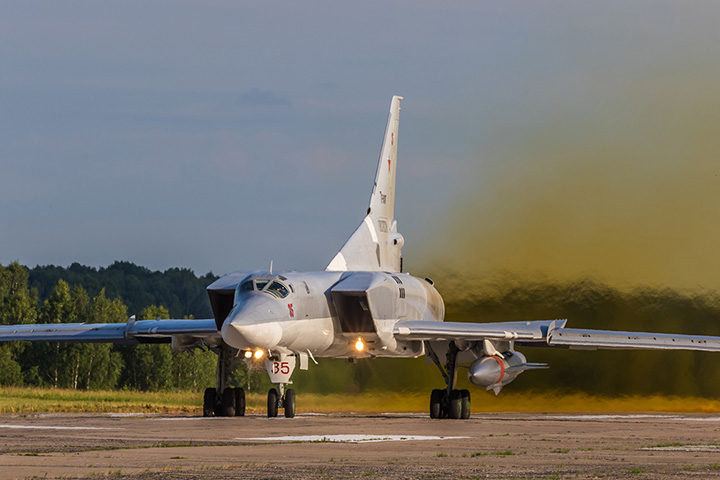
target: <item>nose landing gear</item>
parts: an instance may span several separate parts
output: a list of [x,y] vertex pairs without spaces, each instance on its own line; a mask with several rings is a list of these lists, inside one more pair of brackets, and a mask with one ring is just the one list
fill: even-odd
[[295,391],[292,389],[284,389],[285,384],[278,384],[279,389],[271,388],[268,393],[267,404],[267,416],[270,418],[278,416],[278,410],[282,408],[286,418],[293,418],[295,415]]
[[286,385],[291,384],[290,378],[296,366],[296,357],[289,355],[279,355],[281,356],[265,359],[265,366],[271,382],[278,385],[278,388],[271,388],[268,393],[267,404],[267,416],[271,418],[278,416],[278,409],[284,409],[284,414],[286,418],[293,418],[295,415],[295,391],[292,389],[285,389]]

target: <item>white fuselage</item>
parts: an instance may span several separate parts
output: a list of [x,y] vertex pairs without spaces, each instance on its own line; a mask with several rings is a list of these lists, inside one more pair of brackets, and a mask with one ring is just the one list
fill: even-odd
[[[421,341],[397,341],[393,335],[394,324],[400,320],[444,321],[444,305],[441,297],[430,281],[419,279],[406,274],[392,274],[381,272],[326,272],[272,274],[265,272],[249,274],[236,284],[232,308],[222,324],[221,333],[225,342],[232,347],[246,351],[263,350],[271,354],[308,353],[314,357],[364,357],[385,356],[416,357],[424,353]],[[362,342],[362,348],[357,348],[358,339]]]

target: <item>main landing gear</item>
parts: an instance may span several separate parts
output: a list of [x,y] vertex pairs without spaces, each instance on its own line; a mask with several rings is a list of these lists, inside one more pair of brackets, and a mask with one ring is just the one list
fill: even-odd
[[246,404],[245,393],[243,389],[239,387],[232,387],[228,386],[230,372],[238,361],[237,350],[231,348],[225,345],[217,347],[218,359],[216,375],[216,388],[207,388],[204,393],[203,404],[203,417],[222,416],[228,417],[235,416],[244,416]]
[[437,418],[466,419],[470,417],[471,408],[470,395],[469,391],[464,389],[460,390],[456,389],[457,375],[457,355],[459,350],[454,341],[451,341],[448,347],[445,368],[441,363],[437,355],[429,342],[425,342],[425,346],[427,354],[433,361],[440,371],[445,381],[446,385],[446,389],[436,389],[432,391],[430,399],[430,418]]
[[203,417],[220,416],[228,417],[233,416],[244,416],[246,403],[245,398],[245,393],[243,389],[239,387],[227,387],[222,392],[222,394],[218,394],[216,388],[207,388],[204,393],[203,406]]

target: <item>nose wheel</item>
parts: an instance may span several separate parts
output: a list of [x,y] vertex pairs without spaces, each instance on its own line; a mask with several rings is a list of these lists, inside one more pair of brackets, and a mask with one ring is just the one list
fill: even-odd
[[[284,390],[284,384],[279,384],[280,389],[272,388],[268,391],[267,404],[267,416],[270,418],[278,416],[279,409],[283,409],[285,418],[293,418],[295,415],[295,393],[293,389]],[[284,391],[284,394],[279,393]]]

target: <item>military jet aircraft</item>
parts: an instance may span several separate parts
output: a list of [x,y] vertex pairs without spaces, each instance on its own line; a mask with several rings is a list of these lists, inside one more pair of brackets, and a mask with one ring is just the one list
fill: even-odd
[[444,302],[430,279],[415,277],[403,272],[401,251],[405,240],[398,230],[394,214],[400,96],[392,99],[369,205],[364,219],[323,271],[307,272],[237,271],[220,278],[207,288],[214,318],[193,320],[165,319],[136,321],[133,316],[125,324],[52,324],[0,326],[0,341],[22,340],[78,342],[112,342],[118,344],[171,342],[175,352],[207,347],[218,353],[216,386],[205,390],[203,412],[205,416],[242,416],[245,412],[244,389],[230,387],[228,381],[231,370],[239,360],[263,362],[272,383],[278,385],[267,393],[267,416],[275,418],[281,408],[287,418],[295,415],[295,391],[287,387],[295,367],[305,370],[319,358],[332,358],[417,357],[425,355],[428,362],[436,365],[446,385],[431,392],[428,412],[432,418],[467,419],[470,415],[470,391],[456,388],[458,367],[464,363],[471,383],[497,393],[526,370],[548,367],[544,364],[528,363],[525,356],[515,349],[516,345],[587,349],[675,349],[720,351],[720,337],[576,329],[566,328],[566,320],[539,320],[523,322],[478,323],[444,322]]

